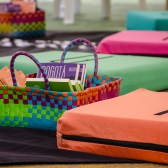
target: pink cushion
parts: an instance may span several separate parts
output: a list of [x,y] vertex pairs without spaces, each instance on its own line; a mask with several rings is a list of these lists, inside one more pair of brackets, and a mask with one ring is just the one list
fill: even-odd
[[168,57],[168,32],[164,31],[139,31],[125,30],[118,33],[108,36],[102,40],[99,44],[97,48],[97,52],[107,54],[134,54],[145,55],[143,54],[152,55],[167,55]]

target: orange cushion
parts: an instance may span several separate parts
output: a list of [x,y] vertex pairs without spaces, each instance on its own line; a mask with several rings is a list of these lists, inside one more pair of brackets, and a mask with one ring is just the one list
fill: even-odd
[[138,89],[138,90],[116,98],[107,100],[100,102],[87,105],[65,112],[58,122],[57,129],[57,133],[58,147],[64,149],[80,151],[110,156],[117,157],[142,160],[161,163],[168,163],[168,93],[164,92],[155,92],[143,89]]

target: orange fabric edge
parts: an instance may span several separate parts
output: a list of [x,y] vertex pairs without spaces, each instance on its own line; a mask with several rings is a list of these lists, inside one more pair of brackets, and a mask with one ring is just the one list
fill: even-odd
[[138,149],[125,147],[111,146],[107,145],[90,143],[74,141],[66,140],[62,139],[62,135],[61,134],[57,132],[57,145],[59,149],[61,149],[72,150],[81,152],[92,153],[107,156],[122,158],[132,159],[136,160],[147,161],[151,162],[168,164],[168,153],[153,151]]

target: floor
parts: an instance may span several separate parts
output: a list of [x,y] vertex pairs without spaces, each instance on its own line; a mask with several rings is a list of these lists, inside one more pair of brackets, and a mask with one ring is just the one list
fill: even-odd
[[[5,168],[166,168],[167,166],[167,165],[151,164],[67,164],[65,165],[61,164],[63,165],[57,164],[42,165],[38,164],[40,165],[16,165],[18,166],[13,165],[5,166]],[[2,167],[4,167],[3,165]],[[1,168],[1,165],[0,167]]]

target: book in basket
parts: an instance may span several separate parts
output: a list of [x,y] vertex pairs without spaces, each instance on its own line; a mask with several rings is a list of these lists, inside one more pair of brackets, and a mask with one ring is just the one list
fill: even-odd
[[78,79],[80,82],[80,87],[83,89],[84,84],[85,80],[86,73],[87,65],[85,64],[78,64],[80,65],[79,76],[78,74]]
[[[71,80],[78,80],[78,78],[80,66],[79,64],[71,63],[59,63],[55,62],[53,63],[49,62],[47,63],[41,63],[41,65],[42,65],[44,69],[47,74],[48,78],[69,78]],[[43,77],[41,72],[38,68],[37,76],[35,77],[40,78],[42,78]]]
[[[50,88],[52,91],[63,92],[72,92],[74,91],[72,85],[70,81],[70,79],[63,79],[49,78],[49,82]],[[45,89],[45,83],[44,78],[27,78],[26,81],[26,86],[29,87],[37,88],[41,89]]]
[[20,12],[21,10],[20,5],[16,5],[11,3],[0,3],[0,13],[13,12]]
[[80,85],[80,81],[72,80],[70,81],[73,87],[74,91],[82,91],[83,90]]

